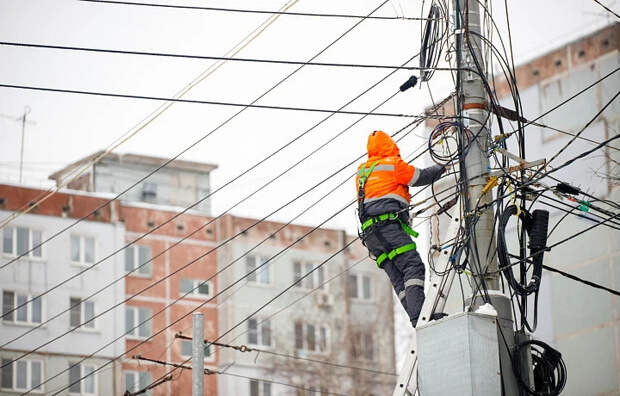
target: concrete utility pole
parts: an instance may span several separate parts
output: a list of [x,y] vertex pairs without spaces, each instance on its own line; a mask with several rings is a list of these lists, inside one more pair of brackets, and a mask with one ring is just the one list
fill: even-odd
[[204,315],[201,313],[193,313],[192,320],[193,318],[192,349],[192,396],[204,396],[204,319]]
[[[512,312],[509,298],[499,291],[499,276],[495,252],[494,225],[494,211],[492,206],[485,206],[493,200],[492,189],[482,195],[483,189],[488,182],[489,160],[487,155],[490,141],[490,133],[486,123],[490,109],[483,78],[485,68],[482,50],[480,12],[478,0],[454,0],[455,11],[457,64],[459,68],[457,83],[458,106],[457,111],[465,128],[461,128],[461,141],[463,146],[469,145],[461,165],[462,180],[468,180],[462,199],[465,204],[465,223],[468,230],[473,233],[469,242],[470,246],[468,260],[475,280],[479,284],[481,279],[475,275],[482,273],[491,273],[485,276],[491,302],[497,312],[500,361],[505,396],[516,396],[520,394],[518,383],[513,373],[510,353],[514,343]],[[472,306],[476,307],[483,304],[479,297]],[[485,207],[481,213],[474,213],[476,207]],[[472,226],[471,222],[477,215],[477,221]]]

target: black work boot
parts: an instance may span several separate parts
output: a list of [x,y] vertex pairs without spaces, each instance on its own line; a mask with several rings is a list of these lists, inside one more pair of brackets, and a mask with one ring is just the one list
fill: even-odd
[[449,315],[447,313],[439,312],[437,313],[433,313],[431,316],[430,320],[439,320]]

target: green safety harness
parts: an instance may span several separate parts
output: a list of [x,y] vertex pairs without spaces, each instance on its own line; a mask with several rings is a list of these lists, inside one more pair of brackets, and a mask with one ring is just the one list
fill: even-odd
[[[359,171],[358,198],[358,213],[361,224],[361,232],[360,236],[363,242],[367,236],[377,231],[374,225],[390,222],[398,222],[406,233],[412,237],[417,238],[419,234],[398,217],[398,213],[388,213],[372,217],[363,222],[364,214],[364,209],[365,187],[368,178],[379,161],[374,161],[367,170],[364,164]],[[381,264],[387,259],[391,260],[396,256],[412,250],[416,249],[415,241],[383,253],[376,258],[377,267],[382,268]],[[384,246],[389,246],[387,242],[380,233],[374,234]]]

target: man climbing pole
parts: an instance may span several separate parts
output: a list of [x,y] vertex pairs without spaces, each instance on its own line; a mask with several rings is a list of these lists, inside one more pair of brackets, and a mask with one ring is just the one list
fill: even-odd
[[408,186],[420,186],[430,184],[439,178],[445,169],[438,165],[423,169],[416,168],[401,159],[399,149],[389,135],[382,131],[374,131],[369,135],[367,144],[368,160],[359,166],[356,181],[358,192],[358,213],[361,224],[361,238],[379,267],[385,270],[397,295],[415,328],[424,300],[424,290],[425,268],[411,236],[417,237],[418,233],[408,226],[410,197]]

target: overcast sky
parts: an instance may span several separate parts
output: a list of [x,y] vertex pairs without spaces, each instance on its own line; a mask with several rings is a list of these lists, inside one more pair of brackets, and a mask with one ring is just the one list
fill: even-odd
[[[268,17],[264,15],[101,4],[71,0],[0,0],[0,41],[204,55],[222,56]],[[21,125],[5,116],[20,116],[26,105],[32,109],[28,117],[37,124],[27,125],[24,152],[25,181],[33,185],[45,185],[46,176],[64,165],[108,146],[161,104],[153,101],[109,98],[0,88],[0,181],[17,180],[20,148]],[[210,66],[213,61],[92,53],[0,46],[0,83],[129,94],[170,97]],[[249,109],[184,155],[183,159],[208,162],[219,165],[212,178],[213,190],[323,119],[325,114],[275,110]],[[508,1],[516,63],[520,63],[610,22],[601,6],[589,0]],[[285,202],[364,152],[367,133],[377,128],[392,132],[411,121],[405,118],[370,116],[270,187],[232,212],[258,218]],[[259,102],[260,104],[337,109],[387,74],[387,70],[306,67]],[[316,60],[328,62],[399,65],[419,50],[421,22],[405,20],[366,20]],[[240,108],[195,104],[176,104],[116,151],[168,157],[173,156],[221,123]],[[282,16],[237,56],[306,61],[357,22],[353,19]],[[187,94],[191,99],[249,103],[297,67],[282,65],[229,62]],[[211,198],[215,215],[220,212],[357,120],[360,116],[336,115],[274,158]],[[381,0],[299,0],[289,11],[331,13],[366,14],[379,5]],[[416,115],[431,103],[426,86],[401,93],[378,111]],[[350,106],[349,110],[368,111],[391,95],[411,73],[400,71]],[[350,183],[299,220],[303,223],[315,225],[354,198],[354,185]],[[174,4],[276,10],[287,2],[280,0],[241,1],[177,0]],[[350,167],[317,191],[272,218],[284,222],[352,173],[355,167]],[[375,15],[420,17],[421,1],[393,1],[382,7]],[[452,80],[447,72],[437,72],[429,84],[435,101],[452,91]],[[356,222],[352,209],[327,225],[355,232]],[[492,1],[493,13],[504,36],[506,27],[503,1]],[[425,142],[412,134],[400,146],[405,155]],[[616,1],[602,0],[618,12]],[[414,164],[422,166],[428,159],[423,157]]]

